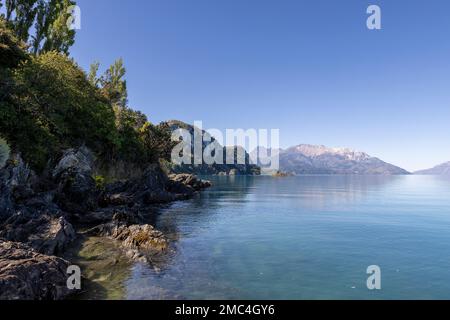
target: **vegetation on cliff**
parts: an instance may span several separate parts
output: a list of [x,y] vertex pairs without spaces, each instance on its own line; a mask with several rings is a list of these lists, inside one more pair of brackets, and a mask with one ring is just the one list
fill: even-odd
[[128,106],[125,76],[126,71],[121,60],[117,60],[103,75],[97,76],[99,64],[93,64],[88,75],[68,55],[68,51],[73,42],[75,32],[63,26],[62,22],[66,15],[65,9],[75,2],[64,0],[38,0],[18,1],[6,1],[6,15],[0,16],[0,135],[8,142],[13,152],[20,152],[25,161],[36,171],[44,170],[49,162],[54,162],[65,149],[85,145],[97,154],[99,159],[105,162],[124,161],[142,166],[169,157],[171,148],[169,127],[163,125],[157,126],[150,123],[145,115],[132,109]]
[[5,140],[0,137],[0,169],[7,163],[5,162],[9,159],[10,153],[10,149],[8,145]]

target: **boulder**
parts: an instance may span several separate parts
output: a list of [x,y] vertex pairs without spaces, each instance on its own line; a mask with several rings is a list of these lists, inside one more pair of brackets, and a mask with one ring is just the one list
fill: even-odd
[[25,243],[40,253],[50,255],[61,255],[66,248],[76,237],[76,233],[72,225],[66,221],[65,217],[55,217],[45,213],[31,213],[27,211],[18,211],[5,222],[1,229],[0,234],[1,237],[10,241]]
[[33,171],[25,164],[20,155],[16,154],[17,155],[12,155],[5,168],[0,170],[0,221],[5,219],[14,214],[16,202],[21,201],[33,196],[32,184],[35,182],[36,177]]
[[67,287],[67,269],[70,263],[60,258],[43,255],[36,252],[32,249],[22,244],[0,240],[0,300],[60,300],[66,298],[71,292]]
[[65,152],[53,171],[52,175],[54,180],[58,186],[57,191],[57,201],[61,208],[69,212],[85,212],[94,209],[96,205],[96,186],[94,178],[92,176],[93,166],[95,158],[91,152],[84,146],[77,149],[70,149]]

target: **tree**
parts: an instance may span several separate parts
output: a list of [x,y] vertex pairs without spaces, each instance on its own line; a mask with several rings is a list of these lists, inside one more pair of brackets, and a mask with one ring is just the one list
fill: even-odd
[[[55,51],[67,54],[69,53],[69,48],[75,43],[75,30],[71,30],[68,25],[68,21],[70,16],[69,9],[71,6],[75,5],[75,1],[65,0],[54,0],[50,2],[50,9],[49,18],[51,22],[44,26],[43,32],[47,36],[40,52],[44,52]],[[33,46],[36,47],[37,43]]]
[[102,76],[100,81],[102,87],[102,91],[106,98],[110,101],[112,105],[122,108],[126,106],[128,102],[127,97],[127,87],[126,80],[123,79],[126,73],[122,57],[114,62],[106,71],[104,75]]
[[170,161],[171,156],[171,152],[175,144],[171,139],[171,131],[169,126],[165,123],[155,126],[148,122],[147,122],[140,128],[140,134],[142,142],[147,153],[147,157],[148,161],[152,162],[156,162],[162,160]]
[[21,61],[25,59],[27,55],[25,51],[26,48],[24,43],[17,38],[13,31],[7,28],[7,24],[5,20],[0,16],[0,69],[16,67],[19,63]]
[[33,24],[36,16],[36,9],[35,5],[38,0],[15,0],[13,6],[15,10],[15,17],[12,22],[13,28],[18,38],[23,41],[27,42],[29,38],[29,31]]
[[108,102],[97,89],[90,84],[84,72],[70,59],[66,56],[55,52],[50,52],[31,58],[13,71],[14,88],[5,102],[0,102],[0,134],[7,139],[15,149],[20,150],[25,160],[38,170],[43,169],[49,160],[55,158],[62,150],[84,144],[101,157],[109,158],[119,149],[114,111]]
[[70,7],[77,4],[73,1],[69,0],[5,0],[6,15],[5,18],[11,28],[19,39],[29,44],[31,52],[37,54],[52,51],[57,51],[63,53],[68,54],[69,48],[74,44],[75,34],[75,30],[71,30],[67,23],[70,17]]
[[100,79],[98,77],[98,72],[100,65],[100,63],[96,61],[90,65],[90,70],[88,75],[88,79],[91,84],[95,87],[98,87],[100,83]]

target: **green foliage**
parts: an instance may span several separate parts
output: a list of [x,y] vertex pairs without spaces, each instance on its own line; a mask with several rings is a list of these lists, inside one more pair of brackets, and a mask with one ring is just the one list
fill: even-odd
[[69,29],[67,22],[70,16],[69,8],[77,3],[70,0],[5,0],[5,7],[6,14],[4,17],[11,29],[20,40],[30,44],[30,50],[35,54],[52,51],[56,51],[67,54],[69,49],[74,43],[75,31]]
[[140,134],[142,143],[147,154],[147,158],[152,162],[156,162],[160,160],[169,160],[171,156],[171,152],[175,144],[171,139],[171,133],[170,129],[168,125],[164,123],[157,126],[153,125],[147,122],[140,128]]
[[6,141],[0,137],[0,170],[5,165],[10,156],[10,148]]
[[[50,16],[51,23],[44,25],[44,29],[43,32],[46,38],[44,43],[40,52],[44,52],[55,51],[68,54],[69,48],[74,44],[75,38],[75,30],[70,30],[67,25],[68,20],[70,16],[69,12],[69,8],[75,4],[75,2],[68,0],[53,0],[49,3],[51,13]],[[34,47],[39,46],[36,43]]]
[[100,82],[97,75],[98,75],[98,72],[100,64],[99,62],[95,62],[90,65],[90,70],[88,75],[88,79],[92,86],[98,87]]
[[50,52],[31,59],[21,64],[13,73],[15,89],[10,98],[0,113],[0,132],[5,132],[9,141],[20,150],[27,159],[35,166],[42,169],[51,155],[57,154],[60,150],[85,143],[89,147],[105,156],[114,151],[117,140],[117,134],[115,126],[115,116],[112,108],[96,89],[88,81],[83,71],[71,60],[65,56],[54,52]]
[[116,160],[123,160],[142,166],[156,162],[161,158],[169,158],[171,148],[170,133],[167,127],[152,125],[144,114],[127,107],[127,95],[124,66],[122,60],[118,60],[98,79],[97,74],[99,64],[94,64],[88,76],[66,55],[52,51],[35,56],[27,53],[21,41],[6,27],[6,23],[0,19],[0,135],[7,139],[14,150],[21,153],[25,161],[38,171],[44,169],[48,162],[57,158],[63,150],[84,144],[97,154],[100,159],[107,163]]
[[124,79],[126,72],[122,59],[118,59],[108,68],[103,76],[99,79],[102,89],[102,91],[106,98],[110,101],[112,105],[121,107],[125,107],[127,104],[127,85]]
[[25,44],[17,38],[13,31],[7,28],[7,24],[5,20],[0,17],[0,68],[12,68],[18,66],[19,62],[23,60],[27,57]]
[[98,190],[104,190],[106,186],[106,181],[104,177],[100,175],[97,175],[93,177],[95,182],[96,188]]

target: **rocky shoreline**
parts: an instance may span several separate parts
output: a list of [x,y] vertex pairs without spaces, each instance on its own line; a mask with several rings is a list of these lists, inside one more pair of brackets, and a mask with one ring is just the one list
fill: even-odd
[[198,192],[211,186],[210,182],[198,179],[191,174],[166,175],[157,163],[149,166],[139,178],[99,185],[94,176],[95,168],[95,158],[89,149],[81,147],[65,151],[56,165],[37,176],[17,154],[12,156],[5,167],[0,170],[0,300],[19,300],[64,299],[76,293],[67,289],[67,268],[71,263],[61,258],[69,246],[78,238],[86,235],[104,237],[118,244],[124,255],[130,259],[147,263],[151,263],[153,256],[163,254],[169,248],[169,242],[165,236],[146,222],[145,214],[157,205],[191,198]]

